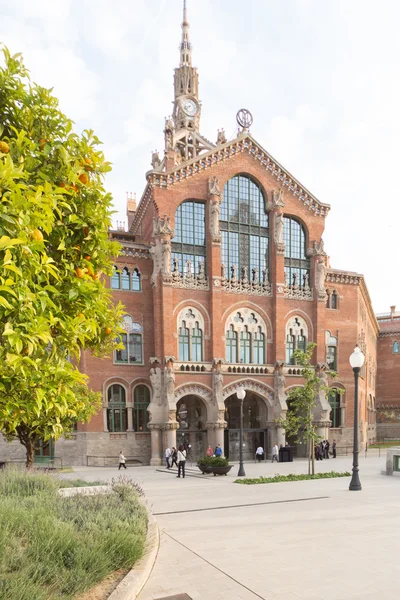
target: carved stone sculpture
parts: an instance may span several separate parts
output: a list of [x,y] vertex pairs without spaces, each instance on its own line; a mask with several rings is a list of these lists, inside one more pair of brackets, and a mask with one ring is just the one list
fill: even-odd
[[152,243],[149,252],[152,258],[153,262],[153,272],[150,281],[152,286],[156,286],[157,276],[160,271],[162,267],[162,248],[159,240],[157,240],[156,244]]
[[276,245],[282,245],[283,243],[284,218],[283,213],[279,212],[275,214],[275,233],[274,237]]
[[167,367],[166,365],[164,372],[165,384],[167,395],[168,400],[173,400],[174,395],[175,383],[175,375],[173,366],[169,365]]
[[152,402],[158,404],[160,407],[162,404],[162,397],[161,393],[162,389],[161,374],[161,369],[158,367],[150,369],[150,379],[152,387],[153,394],[152,398]]
[[276,362],[275,366],[274,375],[275,409],[276,414],[280,415],[282,410],[287,410],[287,404],[286,402],[287,396],[285,392],[286,382],[283,370],[284,362]]
[[316,287],[318,294],[319,298],[325,299],[326,293],[325,286],[326,270],[325,261],[322,259],[320,259],[317,264],[316,271],[317,271],[316,276]]
[[153,236],[166,235],[174,236],[174,231],[170,225],[170,218],[167,214],[162,217],[158,216],[153,218]]
[[213,371],[213,376],[214,396],[216,401],[219,402],[223,402],[223,375],[222,371],[218,368]]
[[213,178],[209,178],[208,181],[208,190],[209,196],[214,196],[221,197],[221,192],[219,186],[219,181],[218,179],[215,175]]
[[151,163],[154,170],[159,170],[161,166],[161,161],[158,152],[153,152],[152,154],[152,158]]
[[162,269],[163,279],[167,279],[171,277],[171,244],[170,240],[163,240],[162,245]]
[[218,199],[214,198],[214,199],[210,201],[210,231],[212,238],[212,242],[220,242],[221,238],[219,222],[220,218],[220,203]]

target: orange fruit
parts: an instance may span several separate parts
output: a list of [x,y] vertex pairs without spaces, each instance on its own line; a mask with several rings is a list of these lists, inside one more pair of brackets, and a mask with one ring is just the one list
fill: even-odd
[[78,268],[75,269],[76,277],[81,278],[83,278],[84,277],[84,273],[83,269],[82,269],[78,267]]
[[87,173],[83,173],[79,176],[79,180],[82,184],[86,185],[88,183],[89,179]]
[[83,230],[85,237],[87,237],[89,233],[89,229],[88,227],[84,227]]
[[79,191],[77,186],[75,185],[71,185],[70,188],[71,189],[76,192],[77,192]]
[[85,317],[83,313],[80,313],[77,315],[80,319],[84,319]]
[[100,273],[94,273],[93,278],[94,280],[98,280],[100,276]]
[[112,329],[110,327],[106,327],[105,329],[105,333],[108,335],[110,335],[112,333]]
[[92,277],[94,276],[94,272],[92,267],[89,265],[87,268],[87,273]]
[[83,166],[86,171],[93,171],[92,162],[90,158],[84,158],[84,162],[85,164]]
[[35,228],[33,231],[32,236],[34,240],[39,241],[43,241],[43,235],[41,231]]
[[90,261],[91,260],[91,256],[87,255],[83,258],[85,258],[85,260]]
[[47,142],[48,141],[44,138],[42,138],[41,140],[40,138],[39,146],[41,151],[43,151],[45,146]]
[[9,151],[9,144],[7,142],[3,141],[1,141],[0,144],[0,152],[4,153],[8,153]]
[[57,181],[57,186],[61,188],[65,188],[66,186],[66,184],[64,182],[60,181],[58,183]]

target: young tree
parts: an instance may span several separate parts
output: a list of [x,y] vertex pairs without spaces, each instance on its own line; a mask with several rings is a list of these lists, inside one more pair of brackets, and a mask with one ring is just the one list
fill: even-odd
[[108,229],[111,223],[111,197],[103,188],[104,174],[111,169],[99,148],[99,141],[91,130],[78,135],[72,131],[73,124],[59,109],[57,100],[50,91],[31,82],[20,55],[13,56],[4,48],[4,66],[0,68],[0,378],[0,430],[9,439],[17,436],[26,449],[26,462],[28,467],[32,465],[35,448],[39,440],[57,439],[62,433],[71,429],[74,423],[88,420],[99,408],[98,394],[88,391],[86,379],[77,368],[81,352],[87,348],[97,355],[105,355],[115,347],[115,340],[120,332],[122,308],[113,304],[110,292],[105,285],[105,276],[111,274],[112,260],[119,253],[119,246],[109,240]]
[[[288,394],[287,401],[289,408],[285,416],[276,420],[285,430],[287,435],[296,436],[296,443],[305,442],[309,449],[309,473],[310,471],[310,461],[312,466],[312,474],[315,474],[315,460],[314,451],[315,445],[321,438],[317,433],[314,421],[313,409],[315,406],[316,398],[319,392],[325,392],[327,399],[338,391],[323,384],[314,367],[311,363],[312,354],[316,346],[315,342],[307,345],[306,351],[294,350],[294,356],[295,364],[302,367],[302,376],[305,381],[304,385],[291,389]],[[325,372],[328,377],[335,378],[337,374],[333,371],[327,370]]]

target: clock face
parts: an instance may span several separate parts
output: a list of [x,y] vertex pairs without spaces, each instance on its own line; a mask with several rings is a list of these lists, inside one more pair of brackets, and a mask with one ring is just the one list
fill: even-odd
[[183,101],[182,108],[184,112],[186,115],[191,117],[195,116],[198,110],[198,109],[197,105],[195,101],[191,99],[187,99]]

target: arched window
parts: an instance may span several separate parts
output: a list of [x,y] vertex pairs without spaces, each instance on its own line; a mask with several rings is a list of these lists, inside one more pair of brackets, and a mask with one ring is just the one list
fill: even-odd
[[254,339],[253,346],[254,350],[253,355],[253,364],[264,364],[265,360],[265,336],[261,331],[261,327],[259,327],[257,332],[254,335]]
[[125,267],[122,271],[121,275],[122,289],[122,290],[127,291],[131,290],[130,289],[130,275],[129,271],[127,267]]
[[115,362],[121,364],[143,364],[143,335],[142,326],[138,323],[133,321],[131,316],[126,315],[123,320],[123,327],[127,333],[121,335],[120,341],[124,344],[124,348],[115,351]]
[[326,362],[329,368],[334,371],[337,371],[337,353],[338,341],[336,337],[332,336],[330,332],[326,330]]
[[202,261],[205,267],[206,248],[205,247],[205,207],[204,203],[191,201],[185,201],[178,206],[175,215],[175,234],[171,244],[172,254],[172,260],[176,259],[178,262],[178,269],[181,274],[187,271],[189,263],[192,271],[196,276],[199,272],[199,266]]
[[196,325],[192,332],[192,356],[191,360],[198,362],[203,361],[202,349],[203,345],[202,338],[202,331],[199,327],[199,325],[196,321]]
[[240,337],[240,363],[247,364],[251,363],[251,335],[248,330],[246,326],[242,332],[241,330]]
[[341,427],[341,414],[340,401],[341,395],[336,389],[334,395],[329,396],[329,401],[331,408],[330,416],[330,420],[332,423],[331,428],[337,428]]
[[306,281],[310,287],[310,261],[306,255],[306,236],[304,228],[297,220],[291,217],[284,217],[284,230],[285,256],[284,260],[286,281],[289,286],[299,285],[301,287],[306,286]]
[[246,175],[238,175],[229,180],[224,187],[224,193],[220,211],[220,226],[222,238],[222,261],[230,279],[233,266],[238,279],[255,280],[255,275],[258,281],[263,281],[263,272],[267,271],[269,266],[269,234],[268,215],[266,211],[266,202],[261,188]]
[[392,352],[395,353],[400,353],[400,345],[398,341],[395,341],[393,344]]
[[305,320],[299,316],[295,316],[289,320],[286,326],[286,364],[294,364],[294,350],[300,350],[305,352],[307,348],[308,338],[308,329]]
[[135,268],[132,273],[132,291],[141,291],[141,275],[138,269],[136,268]]
[[150,395],[149,388],[144,385],[137,385],[134,390],[134,417],[133,422],[134,430],[137,432],[147,431],[148,415],[147,409],[149,405],[150,401]]
[[108,387],[108,405],[107,416],[108,430],[111,432],[122,432],[126,431],[127,427],[126,394],[122,385],[115,384]]
[[121,289],[120,273],[117,266],[114,266],[113,269],[113,274],[111,278],[111,288],[114,289]]
[[237,363],[237,335],[232,324],[229,329],[226,333],[226,361],[229,363]]
[[182,325],[179,329],[179,360],[184,361],[189,361],[189,330],[186,326],[185,321],[182,321]]

